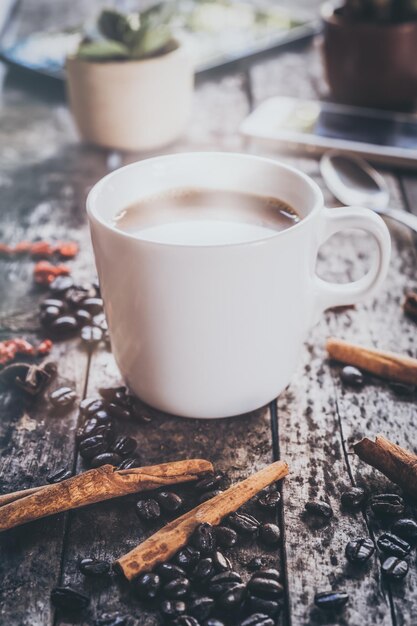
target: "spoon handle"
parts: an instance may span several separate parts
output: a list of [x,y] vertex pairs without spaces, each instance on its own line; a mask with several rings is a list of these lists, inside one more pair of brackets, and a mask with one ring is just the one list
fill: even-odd
[[417,216],[413,214],[403,211],[395,209],[385,209],[377,212],[400,223],[407,226],[417,233]]

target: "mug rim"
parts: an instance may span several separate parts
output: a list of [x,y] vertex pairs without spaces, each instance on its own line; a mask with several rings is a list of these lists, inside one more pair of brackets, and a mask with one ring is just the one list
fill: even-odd
[[[180,248],[193,250],[200,249],[214,249],[260,245],[275,241],[279,237],[283,237],[300,228],[312,218],[324,205],[324,198],[321,190],[317,183],[309,176],[295,167],[286,164],[280,161],[271,158],[248,154],[235,152],[202,151],[183,152],[161,155],[139,160],[116,169],[110,172],[97,181],[90,190],[86,199],[86,211],[90,220],[96,222],[112,233],[121,237],[133,240],[139,244],[154,247],[160,247],[176,249]],[[134,169],[143,164],[158,161],[167,161],[189,156],[198,157],[214,156],[223,157],[230,157],[234,160],[248,160],[271,165],[279,169],[288,171],[302,179],[312,190],[315,198],[314,203],[308,214],[297,223],[268,237],[250,241],[215,244],[188,244],[166,243],[142,239],[132,234],[117,228],[104,219],[96,208],[96,197],[104,185],[120,173],[130,169]]]

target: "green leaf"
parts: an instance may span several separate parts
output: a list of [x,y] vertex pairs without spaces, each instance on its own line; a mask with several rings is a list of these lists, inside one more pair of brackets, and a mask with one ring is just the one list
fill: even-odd
[[99,40],[96,41],[81,43],[77,51],[76,55],[78,58],[95,61],[108,61],[118,59],[124,59],[129,58],[129,51],[127,47],[122,44],[115,41],[107,40]]
[[137,13],[125,15],[114,10],[108,9],[104,9],[101,13],[98,20],[98,27],[100,32],[105,38],[119,42],[128,47],[134,45],[137,39],[141,24],[140,15]]
[[140,39],[135,47],[131,51],[131,57],[137,59],[153,55],[160,51],[164,50],[172,40],[172,36],[170,28],[166,25],[161,25],[148,30],[144,30]]

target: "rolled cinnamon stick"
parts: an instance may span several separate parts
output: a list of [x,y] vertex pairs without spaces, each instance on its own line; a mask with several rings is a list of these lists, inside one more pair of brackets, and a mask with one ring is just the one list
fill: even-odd
[[364,438],[353,446],[354,451],[358,455],[360,459],[378,470],[412,496],[417,498],[417,456],[385,438],[380,435],[376,437],[374,442],[368,438]]
[[329,338],[326,344],[326,348],[330,358],[369,372],[379,377],[393,381],[408,384],[417,384],[417,359],[407,356],[391,352],[368,348],[335,338]]
[[101,501],[137,492],[150,490],[169,485],[195,480],[205,473],[213,471],[213,467],[210,462],[200,459],[191,459],[151,466],[117,471],[112,465],[106,465],[86,472],[56,484],[40,487],[36,491],[22,497],[20,492],[13,492],[14,500],[0,506],[0,532],[25,523],[47,516]]
[[144,571],[150,571],[158,564],[166,561],[185,545],[196,527],[203,522],[207,522],[213,525],[219,524],[223,517],[235,511],[262,489],[289,474],[286,462],[279,461],[270,465],[246,479],[232,486],[222,493],[214,497],[169,523],[131,551],[118,559],[115,563],[129,581]]

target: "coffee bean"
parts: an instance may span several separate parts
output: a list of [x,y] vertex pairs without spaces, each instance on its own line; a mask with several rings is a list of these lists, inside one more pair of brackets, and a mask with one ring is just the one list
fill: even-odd
[[200,551],[201,555],[209,555],[214,551],[215,547],[215,535],[214,530],[211,524],[207,523],[200,523],[195,529],[190,538],[190,544]]
[[110,573],[110,565],[107,561],[91,558],[84,558],[79,561],[79,568],[82,574],[89,576],[101,576],[106,575]]
[[364,503],[366,499],[366,493],[364,489],[359,487],[352,487],[351,489],[347,490],[341,494],[341,503],[343,507],[349,510],[355,510],[360,508]]
[[43,301],[40,305],[40,310],[42,311],[50,307],[58,308],[61,313],[65,311],[67,307],[66,306],[65,302],[63,300],[59,299],[48,298]]
[[185,570],[178,566],[172,563],[167,562],[161,564],[157,566],[156,572],[160,577],[163,581],[169,581],[180,578],[185,578],[186,574]]
[[174,620],[173,623],[174,626],[200,626],[200,625],[197,619],[192,616],[188,615],[181,615]]
[[77,397],[75,390],[67,386],[63,386],[56,389],[49,394],[49,399],[52,405],[57,408],[64,408],[69,407],[73,405]]
[[272,618],[264,614],[260,613],[254,613],[240,622],[238,626],[274,626],[275,622]]
[[213,609],[214,605],[214,600],[206,595],[201,597],[196,597],[191,600],[188,605],[188,612],[193,616],[199,620],[202,620],[208,618]]
[[90,464],[92,468],[97,468],[102,466],[108,464],[115,466],[118,466],[122,460],[122,457],[117,454],[113,452],[105,452],[95,456],[91,459]]
[[281,607],[280,603],[275,600],[265,599],[250,595],[248,602],[249,607],[252,612],[258,612],[269,616],[270,617],[275,617],[280,611]]
[[74,286],[65,293],[65,299],[68,304],[69,305],[74,308],[79,308],[83,301],[88,297],[89,297],[88,288],[78,287]]
[[210,579],[208,587],[208,593],[216,597],[220,595],[234,586],[242,582],[241,576],[235,571],[228,570],[215,575]]
[[413,543],[417,540],[417,522],[412,519],[405,518],[401,518],[394,523],[391,530],[396,535]]
[[75,318],[77,319],[79,326],[83,327],[84,326],[91,324],[91,319],[92,321],[91,315],[89,312],[83,309],[77,309],[75,313]]
[[190,584],[189,579],[182,577],[171,580],[163,587],[163,591],[164,595],[170,599],[180,599],[184,597],[189,593],[190,588]]
[[371,539],[367,538],[359,538],[351,541],[347,543],[345,550],[345,555],[348,561],[353,564],[360,564],[364,563],[371,557],[374,552],[375,548],[373,543]]
[[[107,429],[111,430],[113,425],[104,423],[98,421],[94,415],[93,417],[87,419],[84,423],[83,427],[78,431],[77,438],[80,440],[84,439],[94,434],[98,434],[98,429]],[[101,430],[99,434],[104,434]]]
[[326,611],[333,611],[341,609],[348,601],[350,596],[345,592],[332,591],[326,592],[316,593],[314,600],[317,607]]
[[407,561],[398,558],[394,556],[391,556],[384,560],[381,566],[382,573],[388,578],[395,580],[399,580],[405,577],[408,571],[409,567]]
[[119,464],[118,469],[128,469],[140,467],[141,465],[140,459],[136,457],[129,457],[125,459]]
[[252,575],[251,579],[253,580],[257,578],[270,579],[279,582],[281,582],[281,575],[279,571],[275,568],[265,568],[257,571],[253,574]]
[[71,288],[73,287],[73,280],[70,276],[62,275],[57,277],[50,283],[49,287],[50,291],[54,294],[58,294],[62,295]]
[[82,400],[79,407],[81,414],[87,416],[85,417],[90,417],[100,410],[105,409],[104,402],[99,398],[88,397]]
[[219,486],[222,482],[224,478],[224,473],[217,473],[205,477],[196,482],[193,488],[197,492],[202,492],[211,491],[215,488]]
[[381,551],[385,552],[392,555],[403,558],[409,554],[411,550],[410,544],[396,535],[389,533],[383,533],[377,540],[377,544]]
[[130,408],[127,408],[121,405],[113,403],[110,403],[107,405],[107,409],[110,414],[110,415],[116,419],[126,420],[131,418],[131,412]]
[[340,375],[341,379],[344,384],[358,388],[363,386],[364,382],[364,378],[361,371],[355,367],[349,365],[342,368]]
[[198,583],[204,582],[211,578],[214,575],[215,571],[212,558],[207,557],[200,560],[195,567],[192,573],[192,580]]
[[130,618],[126,615],[122,615],[118,613],[111,614],[104,614],[98,618],[94,622],[94,626],[129,626]]
[[258,496],[256,501],[257,505],[263,509],[270,510],[272,511],[276,509],[281,499],[281,494],[277,491],[271,491],[265,493]]
[[231,589],[226,591],[218,598],[217,602],[217,606],[223,611],[227,612],[238,608],[242,605],[246,595],[246,585],[242,584],[237,584]]
[[137,441],[130,437],[121,435],[115,441],[112,446],[112,451],[118,454],[123,457],[130,455],[136,449],[137,445]]
[[87,345],[92,346],[98,344],[101,340],[103,336],[101,329],[95,326],[88,325],[84,325],[81,330],[80,335],[83,342]]
[[161,585],[159,576],[157,574],[150,572],[142,574],[137,578],[133,581],[134,590],[140,599],[144,600],[150,600],[156,597],[159,591]]
[[237,543],[238,539],[237,533],[232,529],[228,527],[224,526],[217,526],[215,529],[215,538],[218,545],[222,547],[229,548],[233,546]]
[[63,610],[72,611],[79,611],[86,608],[89,604],[90,598],[83,593],[79,592],[68,586],[64,586],[60,587],[55,587],[51,593],[51,601],[54,606]]
[[163,600],[160,605],[159,608],[163,616],[169,620],[171,620],[185,614],[186,610],[186,606],[184,602],[179,600]]
[[390,389],[398,396],[402,398],[412,398],[416,391],[416,386],[409,384],[411,385],[395,382],[391,382],[389,385]]
[[126,401],[126,386],[118,386],[120,387],[104,388],[99,388],[99,393],[106,402],[114,402],[118,403]]
[[202,626],[225,626],[224,622],[221,621],[216,618],[210,618],[208,619],[203,621],[201,625]]
[[280,530],[278,526],[274,524],[270,523],[262,524],[259,530],[259,537],[265,544],[270,546],[275,545],[279,542],[280,538]]
[[55,484],[60,482],[69,478],[73,475],[72,471],[65,468],[59,470],[53,474],[48,476],[46,480],[47,480],[47,482],[51,484]]
[[73,316],[69,315],[65,315],[57,318],[51,323],[51,330],[57,335],[63,335],[71,333],[78,329],[78,324],[77,319]]
[[179,510],[183,506],[183,501],[181,497],[176,494],[172,492],[166,491],[160,491],[155,494],[155,498],[158,502],[162,510],[168,513],[173,513]]
[[247,534],[251,534],[256,533],[260,526],[260,523],[257,519],[250,515],[245,513],[232,513],[227,517],[227,521],[237,532]]
[[281,583],[271,578],[265,578],[261,576],[257,576],[250,579],[248,585],[248,589],[252,595],[262,598],[268,599],[272,599],[277,598],[282,596],[283,592],[283,587]]
[[247,564],[247,568],[251,571],[255,571],[265,567],[267,567],[270,562],[270,558],[269,560],[268,557],[262,556],[257,556],[250,559],[250,560]]
[[221,491],[223,490],[218,489],[210,491],[204,492],[203,492],[199,498],[198,498],[196,503],[201,504],[213,498],[223,492]]
[[400,515],[404,512],[404,501],[399,495],[386,493],[388,494],[380,494],[372,496],[370,503],[371,509],[375,516],[380,517],[388,517]]
[[153,521],[159,519],[161,513],[159,505],[156,500],[152,499],[148,499],[146,500],[139,500],[136,504],[136,512],[139,517],[143,520],[148,521]]
[[83,308],[93,315],[97,315],[97,314],[102,312],[103,306],[103,302],[101,298],[97,298],[93,297],[92,298],[88,298],[83,300]]
[[106,410],[102,409],[101,409],[94,412],[93,417],[97,420],[99,424],[106,424],[111,423],[112,419],[110,415]]
[[91,459],[107,451],[109,445],[107,439],[102,435],[93,435],[81,441],[79,447],[79,451],[82,458],[87,459]]
[[320,500],[315,501],[310,501],[305,504],[305,508],[306,512],[312,515],[325,519],[330,519],[333,515],[333,510],[329,504]]
[[192,546],[186,546],[177,553],[175,559],[178,565],[186,570],[194,567],[200,559],[200,553],[197,549]]
[[49,325],[58,318],[61,314],[61,309],[57,307],[53,306],[50,306],[45,308],[41,311],[40,318],[41,323],[47,326]]
[[229,559],[219,551],[215,551],[213,555],[213,564],[216,571],[217,572],[221,572],[225,571],[230,570],[232,569],[232,565]]

